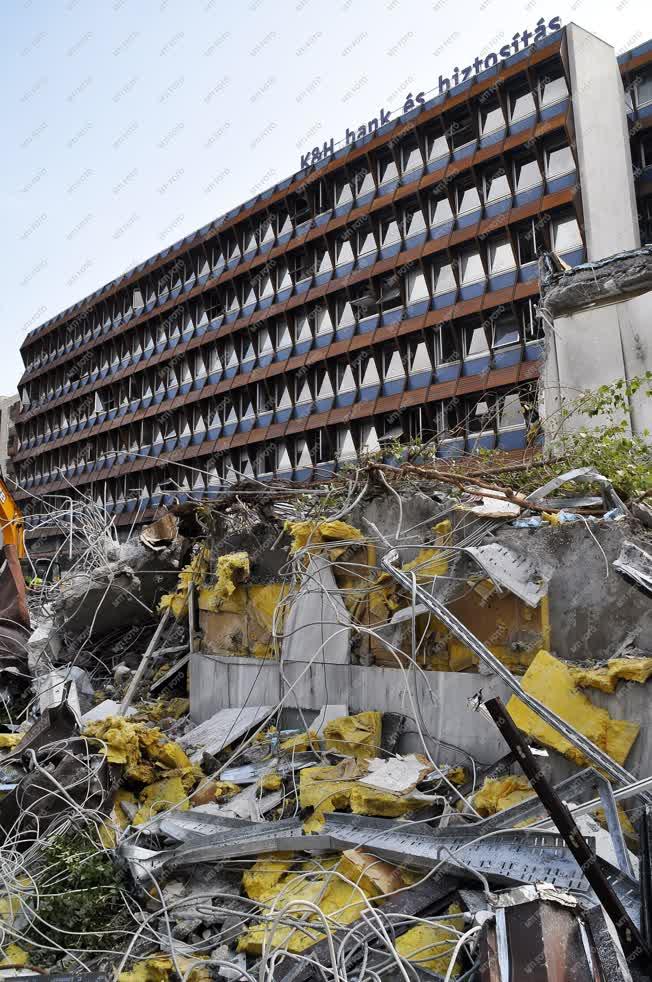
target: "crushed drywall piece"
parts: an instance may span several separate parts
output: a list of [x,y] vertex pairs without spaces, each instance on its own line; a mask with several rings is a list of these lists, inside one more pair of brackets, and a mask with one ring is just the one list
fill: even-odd
[[426,778],[435,769],[425,756],[418,754],[411,754],[403,757],[399,756],[385,760],[375,758],[368,760],[368,773],[359,778],[360,783],[378,790],[401,796],[406,794],[413,790],[419,782]]
[[189,753],[190,759],[193,763],[200,761],[204,752],[213,755],[217,754],[225,747],[236,741],[248,731],[263,721],[271,713],[273,706],[258,706],[223,709],[179,738],[179,744],[185,749],[195,748]]
[[612,693],[616,691],[618,681],[632,681],[643,685],[652,674],[652,658],[646,657],[624,657],[610,659],[606,665],[591,668],[571,666],[571,672],[573,679],[578,686],[595,688],[607,693]]
[[[606,710],[598,708],[576,687],[569,667],[545,651],[539,651],[522,679],[523,690],[543,703],[621,765],[623,765],[640,729],[639,724],[622,720],[613,719]],[[523,731],[546,746],[553,748],[578,764],[584,765],[588,762],[582,753],[561,734],[539,717],[515,696],[511,696],[507,708],[517,726]]]
[[[82,727],[91,722],[101,721],[109,717],[118,715],[120,708],[120,703],[111,699],[106,699],[83,714],[81,718]],[[137,712],[133,707],[129,707],[126,712],[126,716],[132,716]]]
[[322,556],[311,555],[305,577],[287,615],[282,648],[282,660],[303,662],[311,659],[328,664],[349,664],[350,657],[351,616],[344,603],[333,574],[330,562]]
[[376,756],[381,748],[382,724],[382,713],[375,711],[367,711],[351,716],[341,717],[326,724],[323,732],[325,749],[339,754],[356,757],[371,758]]
[[499,491],[478,488],[472,490],[472,496],[470,489],[469,498],[457,506],[459,510],[466,511],[483,518],[516,518],[521,512],[520,506],[509,501],[506,495]]

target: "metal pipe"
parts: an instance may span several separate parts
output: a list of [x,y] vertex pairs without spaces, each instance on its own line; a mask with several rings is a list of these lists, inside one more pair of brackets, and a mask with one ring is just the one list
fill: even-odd
[[158,626],[140,663],[136,670],[121,704],[117,716],[124,716],[131,704],[135,695],[137,688],[140,683],[153,653],[170,616],[170,608],[168,608],[160,621]]

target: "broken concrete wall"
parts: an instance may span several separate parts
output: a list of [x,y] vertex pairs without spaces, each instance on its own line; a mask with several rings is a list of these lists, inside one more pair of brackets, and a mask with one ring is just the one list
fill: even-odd
[[185,540],[179,536],[173,544],[156,552],[134,540],[115,548],[106,565],[99,570],[88,571],[76,570],[62,578],[60,591],[53,605],[53,618],[55,626],[66,638],[94,637],[99,638],[116,628],[116,623],[132,624],[146,623],[154,618],[161,596],[176,585]]
[[593,522],[589,527],[581,520],[552,528],[543,527],[532,531],[504,527],[496,535],[497,540],[539,558],[554,568],[548,591],[551,651],[565,661],[604,660],[615,656],[623,645],[631,641],[631,648],[647,654],[652,653],[652,605],[647,597],[626,581],[611,565],[619,554],[624,539],[630,539],[649,551],[649,544],[641,534],[639,524],[623,522]]
[[[402,713],[409,717],[420,716],[420,723],[407,721],[406,730],[415,732],[417,744],[419,725],[435,740],[442,739],[471,753],[482,761],[491,762],[505,753],[504,744],[499,734],[489,730],[479,715],[470,710],[468,702],[480,688],[486,696],[499,695],[505,700],[510,692],[501,681],[474,673],[422,672],[417,681],[418,705],[413,702],[415,689],[414,675],[389,668],[315,663],[311,665],[308,658],[283,665],[283,676],[278,662],[211,656],[199,651],[192,656],[190,697],[192,718],[198,722],[206,720],[221,708],[276,703],[287,693],[286,705],[289,712],[297,708],[318,712],[323,705],[335,702],[348,704],[351,714],[373,708],[381,711]],[[411,740],[405,744],[411,749]]]
[[[552,260],[544,257],[541,268],[542,294],[541,308],[546,337],[546,356],[544,365],[542,391],[544,427],[547,441],[553,440],[561,433],[575,433],[587,426],[594,428],[602,423],[599,417],[589,418],[578,412],[563,420],[560,411],[562,407],[569,408],[583,393],[622,379],[629,381],[652,370],[652,347],[650,341],[650,323],[652,319],[652,246],[607,258],[595,264],[584,264],[560,274],[551,271]],[[652,427],[652,401],[641,390],[631,398],[628,424],[633,434],[641,436]]]

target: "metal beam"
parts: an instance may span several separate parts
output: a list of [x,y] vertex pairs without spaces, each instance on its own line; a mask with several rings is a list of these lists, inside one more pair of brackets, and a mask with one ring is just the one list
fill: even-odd
[[599,866],[598,858],[586,841],[567,808],[543,774],[525,739],[516,726],[501,700],[496,697],[484,702],[485,706],[508,745],[515,753],[519,762],[531,785],[543,803],[617,931],[626,959],[648,978],[652,960],[652,954],[638,928],[626,910]]

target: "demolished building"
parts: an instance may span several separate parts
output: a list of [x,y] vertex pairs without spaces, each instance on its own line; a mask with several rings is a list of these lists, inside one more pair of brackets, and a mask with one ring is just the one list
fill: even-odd
[[[571,24],[457,89],[410,110],[397,124],[266,192],[138,267],[27,336],[15,462],[18,499],[28,503],[28,592],[11,554],[0,574],[0,974],[111,978],[124,982],[459,980],[463,982],[631,982],[652,978],[652,581],[649,324],[652,296],[652,250],[638,239],[649,226],[649,43],[623,55]],[[372,162],[361,182],[355,160]]]
[[0,822],[4,835],[0,971],[117,972],[122,982],[164,982],[167,978],[288,979],[517,979],[644,979],[650,977],[652,730],[646,720],[652,674],[649,533],[604,477],[586,468],[559,474],[526,494],[501,479],[441,472],[437,462],[395,465],[373,461],[298,498],[279,485],[243,486],[218,502],[185,505],[122,545],[99,537],[92,557],[30,595],[34,635],[27,647],[35,694],[14,701],[0,735]]

